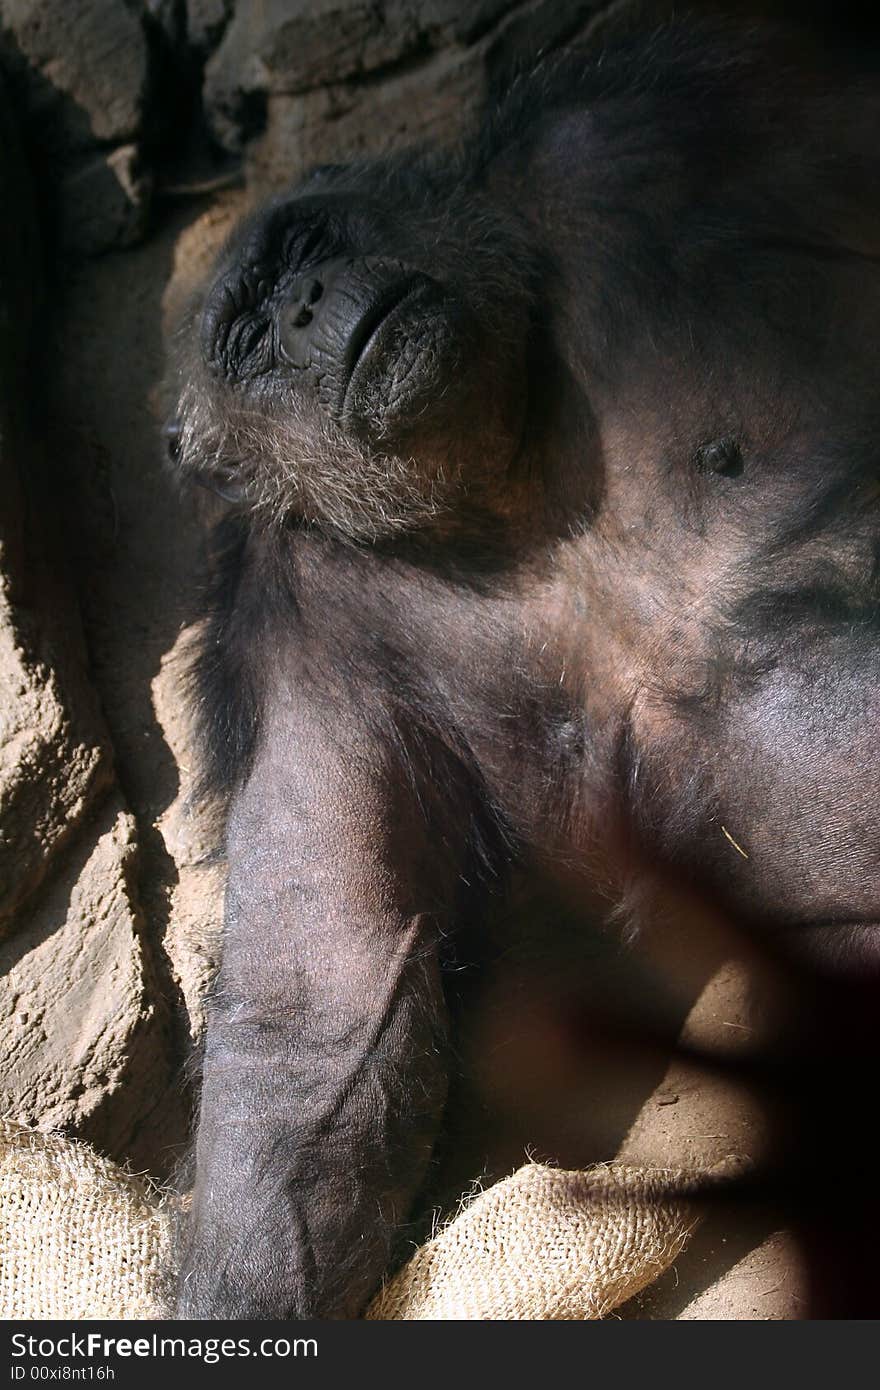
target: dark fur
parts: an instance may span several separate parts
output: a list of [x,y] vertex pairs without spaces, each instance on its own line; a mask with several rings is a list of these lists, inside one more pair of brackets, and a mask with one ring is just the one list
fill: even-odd
[[[320,173],[245,228],[221,258],[221,277],[253,262],[264,272],[270,219],[296,216],[296,197],[366,200],[399,235],[387,252],[429,271],[469,306],[489,357],[448,368],[451,390],[472,370],[481,388],[432,434],[426,462],[411,434],[400,453],[347,437],[333,414],[304,404],[268,349],[240,380],[210,366],[192,331],[182,361],[180,466],[184,475],[240,486],[241,502],[226,531],[200,665],[200,698],[211,785],[231,800],[228,940],[208,1037],[195,1215],[184,1262],[183,1313],[237,1317],[355,1314],[377,1282],[424,1173],[443,1105],[448,1030],[435,969],[438,945],[492,893],[503,896],[511,866],[539,868],[589,918],[638,926],[688,891],[797,956],[799,927],[827,924],[825,959],[843,965],[834,923],[859,923],[850,960],[875,960],[880,902],[879,761],[871,728],[880,706],[877,320],[880,292],[874,81],[783,58],[784,38],[673,27],[600,56],[569,55],[521,78],[474,144],[453,159],[421,155]],[[416,922],[389,997],[375,1001],[384,961]],[[528,403],[514,448],[509,423],[519,393]],[[373,213],[358,253],[375,255]],[[718,829],[729,826],[748,851],[738,855]],[[482,386],[498,376],[499,411]],[[381,392],[370,427],[382,439]]]

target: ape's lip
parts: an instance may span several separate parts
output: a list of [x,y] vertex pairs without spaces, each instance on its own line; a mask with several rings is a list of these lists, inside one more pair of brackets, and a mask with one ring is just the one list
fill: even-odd
[[339,405],[339,416],[344,422],[348,415],[348,396],[358,369],[382,330],[386,328],[397,314],[417,293],[425,283],[423,277],[412,276],[387,286],[375,298],[361,317],[351,334],[345,354]]

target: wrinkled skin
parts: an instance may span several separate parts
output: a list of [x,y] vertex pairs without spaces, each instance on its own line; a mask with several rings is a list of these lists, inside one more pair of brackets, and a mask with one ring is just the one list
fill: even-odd
[[870,976],[880,955],[880,751],[880,509],[876,337],[880,308],[876,86],[830,69],[819,78],[769,36],[754,44],[673,31],[608,55],[600,69],[576,56],[521,83],[481,140],[459,160],[411,160],[320,171],[252,221],[229,247],[197,313],[183,362],[175,450],[180,474],[220,490],[234,506],[200,676],[214,780],[229,796],[229,880],[224,952],[207,1034],[193,1213],[183,1258],[181,1316],[356,1316],[381,1277],[430,1159],[446,1093],[448,1023],[440,977],[440,948],[486,893],[503,895],[510,869],[541,871],[587,919],[623,920],[632,935],[686,889],[750,932],[845,979]]

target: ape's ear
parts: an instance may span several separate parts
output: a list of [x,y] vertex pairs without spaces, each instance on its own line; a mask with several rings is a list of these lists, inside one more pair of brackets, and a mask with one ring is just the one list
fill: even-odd
[[173,465],[178,463],[180,455],[181,422],[176,416],[166,421],[162,428],[162,436],[169,461]]
[[202,487],[210,491],[229,503],[239,505],[247,501],[247,489],[244,481],[229,470],[217,469],[206,473],[195,474],[195,481]]
[[[244,479],[232,469],[227,467],[218,466],[207,470],[201,470],[193,475],[196,483],[229,503],[239,505],[247,500],[247,492]],[[179,464],[181,448],[181,424],[179,418],[171,417],[162,428],[162,435],[169,461],[175,467]]]

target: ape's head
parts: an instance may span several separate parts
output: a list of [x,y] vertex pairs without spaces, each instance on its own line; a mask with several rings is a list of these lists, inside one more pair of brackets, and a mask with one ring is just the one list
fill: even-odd
[[373,539],[440,515],[464,492],[475,499],[506,471],[516,453],[524,416],[524,346],[530,308],[528,255],[513,228],[446,177],[444,193],[432,188],[431,171],[411,166],[318,170],[290,196],[279,199],[246,222],[225,250],[213,281],[194,310],[186,329],[181,397],[173,428],[175,457],[184,472],[271,520],[294,515],[357,538]]

